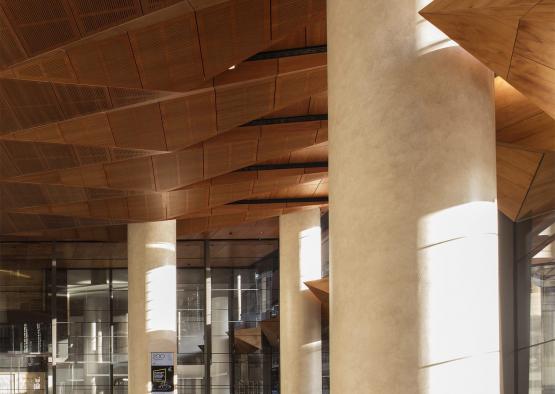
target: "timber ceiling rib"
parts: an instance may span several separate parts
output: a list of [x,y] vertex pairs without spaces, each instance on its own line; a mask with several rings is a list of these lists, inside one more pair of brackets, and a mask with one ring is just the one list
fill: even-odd
[[523,202],[526,196],[543,157],[542,153],[533,152],[506,146],[497,146],[497,171],[498,193],[498,208],[514,221],[518,218]]
[[[36,237],[48,239],[83,240],[100,239],[104,240],[111,239],[125,239],[126,229],[123,221],[92,219],[79,219],[61,216],[11,213],[1,213],[0,227],[1,234],[25,237]],[[199,214],[192,218],[182,219],[177,220],[177,236],[181,238],[203,232],[208,232],[231,226],[236,226],[261,220],[277,217],[284,214],[310,208],[327,206],[327,201],[296,202],[291,198],[292,202],[281,202],[277,203],[271,200],[265,204],[263,199],[251,204],[227,205],[206,211],[203,215]]]
[[555,118],[552,118],[535,105],[523,95],[502,79],[498,77],[495,81],[496,91],[496,112],[497,140],[500,142],[519,146],[540,152],[555,151]]
[[498,76],[495,81],[496,122],[498,147],[497,152],[498,197],[499,209],[513,220],[523,220],[540,215],[555,209],[555,165],[552,158],[555,153],[555,119],[549,116],[526,97]]
[[487,0],[483,1],[469,0],[435,0],[421,11],[422,16],[428,20],[527,97],[550,116],[555,119],[555,0]]
[[[29,79],[157,90],[185,91],[203,84],[207,80],[270,46],[325,15],[325,2],[309,0],[236,0],[206,1],[198,0],[182,1],[141,17],[137,0],[126,0],[136,4],[128,8],[129,13],[117,12],[118,20],[112,19],[113,23],[100,23],[101,29],[92,29],[97,31],[110,27],[100,33],[79,38],[75,29],[66,28],[65,40],[60,37],[52,37],[51,42],[59,45],[46,45],[35,35],[30,39],[38,47],[52,50],[6,70],[4,74],[23,79]],[[23,3],[16,0],[4,0],[3,3],[21,3],[19,13],[31,13],[40,19],[45,4],[38,0]],[[89,6],[91,2],[80,0],[80,4],[90,8],[89,15],[102,17],[112,10],[91,10],[106,7],[106,2],[98,3],[97,7]],[[60,15],[70,14],[64,0],[48,0],[57,6]],[[69,15],[67,21],[67,27],[79,24]],[[18,52],[10,47],[11,58],[19,59]],[[44,22],[41,26],[50,31]],[[4,18],[5,22],[14,18]]]
[[550,211],[555,211],[555,152],[544,153],[543,158],[538,168],[522,206],[519,215],[519,219],[537,216]]
[[[100,239],[121,238],[126,222],[177,218],[186,228],[202,219],[209,230],[228,224],[236,226],[327,199],[327,158],[324,150],[327,143],[326,49],[325,0],[123,0],[115,2],[93,2],[81,0],[0,0],[0,165],[0,233],[28,237],[66,237],[78,239]],[[315,156],[324,167],[294,165],[276,168],[253,168],[249,166],[287,157],[286,163],[293,163],[295,154],[297,163]],[[317,146],[319,154],[309,154],[303,151]],[[249,202],[240,206],[225,207],[240,200]],[[254,199],[267,199],[268,204],[254,204]]]
[[[322,190],[327,178],[327,168],[297,168],[238,172],[224,175],[181,190],[163,193],[135,194],[129,195],[125,193],[118,196],[97,196],[93,194],[93,198],[89,198],[91,192],[87,189],[58,187],[66,193],[66,202],[62,203],[58,202],[60,198],[54,199],[48,194],[48,189],[40,185],[29,185],[9,183],[0,184],[1,190],[6,201],[5,208],[17,213],[52,214],[62,216],[71,216],[83,218],[112,219],[140,221],[145,220],[164,220],[188,216],[239,200],[258,198],[286,198],[290,196],[303,197],[325,196]],[[16,198],[21,193],[25,193],[25,199]]]
[[99,86],[28,81],[0,78],[0,99],[2,104],[14,119],[10,124],[4,125],[0,132],[3,137],[9,137],[5,134],[11,132],[28,133],[33,134],[33,128],[48,126],[59,129],[59,124],[69,124],[72,119],[85,117],[90,114],[102,113],[144,102],[156,102],[164,98],[177,96],[166,92]]
[[[199,233],[195,233],[179,234],[178,240],[200,240],[204,239],[225,240],[255,240],[265,239],[274,240],[279,237],[278,224],[278,217],[270,217],[270,218],[219,228]],[[126,240],[127,230],[125,226],[119,225],[108,227],[93,227],[77,229],[57,231],[52,231],[34,234],[33,239],[46,242],[37,245],[51,245],[49,241],[62,239],[74,241],[100,241],[117,242]],[[26,240],[29,237],[11,235],[13,236],[2,236],[0,239],[3,243],[2,252],[9,250],[10,244],[5,242]],[[36,245],[32,242],[25,245]],[[49,254],[46,261],[49,262],[48,258]]]
[[[3,179],[7,181],[99,188],[111,188],[120,190],[151,191],[167,191],[183,187],[261,162],[291,154],[291,152],[327,141],[327,121],[298,122],[299,123],[241,127],[214,137],[204,142],[176,152],[135,158],[116,162],[95,164],[43,172],[36,172],[30,175],[17,176]],[[41,168],[42,163],[38,151],[31,156],[26,150],[21,159],[11,159],[22,168],[24,164],[32,170]],[[74,156],[63,157],[66,162],[75,161]],[[51,145],[59,147],[68,147],[64,145]],[[10,145],[17,142],[9,140]],[[69,155],[64,149],[64,154]]]
[[[306,101],[326,90],[326,53],[321,53],[276,59],[245,62],[215,78],[210,85],[181,95],[166,97],[158,96],[155,102],[118,109],[112,109],[109,91],[93,90],[91,94],[86,93],[74,95],[71,89],[68,94],[56,93],[36,104],[26,99],[33,91],[27,96],[5,94],[4,108],[20,111],[7,124],[13,131],[0,137],[5,139],[150,150],[171,151],[188,147],[254,119],[287,107],[302,100]],[[23,124],[41,124],[41,126],[15,131],[16,123]],[[7,87],[13,86],[13,80],[0,80],[0,90],[4,82]],[[44,116],[37,117],[37,108],[46,107]],[[27,113],[34,114],[36,119],[28,120],[24,117]],[[51,85],[37,82],[22,82],[33,85]],[[68,120],[79,111],[82,116]],[[13,90],[19,92],[23,87],[16,85]],[[318,105],[316,97],[313,107]],[[55,110],[61,108],[61,112]]]

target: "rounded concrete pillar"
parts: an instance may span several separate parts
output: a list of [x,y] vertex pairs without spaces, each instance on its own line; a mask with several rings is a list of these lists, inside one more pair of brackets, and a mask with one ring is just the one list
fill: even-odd
[[321,278],[321,243],[320,210],[316,208],[280,216],[279,222],[280,244],[280,388],[282,393],[295,394],[322,394],[321,321],[321,304],[306,286],[304,282]]
[[495,134],[492,72],[446,38],[416,14],[428,1],[408,0],[328,0],[328,15],[330,223],[330,360],[332,393],[429,394],[493,394],[500,392]]
[[128,278],[129,284],[128,301],[129,305],[128,328],[128,355],[129,393],[140,394],[149,393],[150,375],[150,352],[174,352],[174,370],[175,369],[177,346],[176,317],[176,220],[159,222],[128,224]]

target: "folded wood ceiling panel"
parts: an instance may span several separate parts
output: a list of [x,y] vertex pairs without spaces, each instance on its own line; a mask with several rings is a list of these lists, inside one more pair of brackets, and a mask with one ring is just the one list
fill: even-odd
[[2,0],[0,3],[10,21],[12,26],[29,55],[34,55],[59,46],[80,38],[79,30],[72,16],[72,12],[68,3],[64,0]]
[[68,0],[71,6],[80,31],[82,35],[88,35],[113,26],[117,25],[130,19],[138,17],[142,15],[141,2],[137,0]]

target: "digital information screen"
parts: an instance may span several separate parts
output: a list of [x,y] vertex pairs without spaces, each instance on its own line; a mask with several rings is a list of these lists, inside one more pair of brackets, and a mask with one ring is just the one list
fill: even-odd
[[151,394],[174,392],[174,353],[170,352],[153,352],[151,355],[151,381],[152,385]]

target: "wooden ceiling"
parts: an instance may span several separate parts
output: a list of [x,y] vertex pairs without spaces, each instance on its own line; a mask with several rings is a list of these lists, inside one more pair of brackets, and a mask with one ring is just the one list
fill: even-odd
[[126,222],[178,219],[178,237],[217,236],[218,231],[247,234],[236,226],[240,224],[254,233],[275,234],[275,220],[260,230],[253,223],[270,220],[281,213],[327,203],[327,82],[325,0],[124,0],[116,2],[94,2],[78,0],[0,0],[0,189],[0,232],[3,236],[48,239],[116,240],[124,238]]
[[[93,2],[81,0],[0,0],[0,234],[4,239],[83,240],[124,240],[128,222],[177,218],[179,238],[275,236],[278,214],[327,204],[327,81],[325,0],[123,0],[116,2]],[[494,0],[436,0],[421,13],[500,75],[496,80],[499,198],[499,208],[514,220],[523,220],[555,209],[555,142],[553,57],[553,0],[536,1]]]
[[499,208],[513,220],[523,220],[540,216],[555,209],[555,0],[434,0],[419,13],[461,46],[496,73],[495,89],[497,137],[498,195]]

